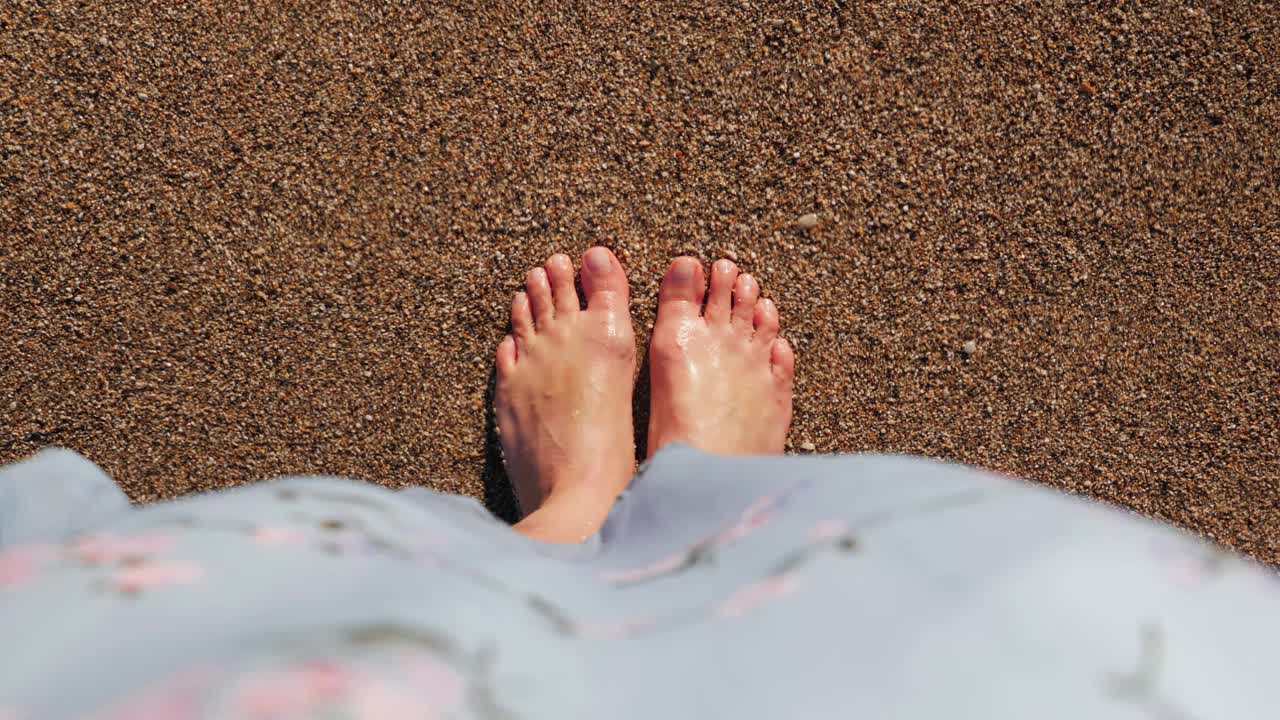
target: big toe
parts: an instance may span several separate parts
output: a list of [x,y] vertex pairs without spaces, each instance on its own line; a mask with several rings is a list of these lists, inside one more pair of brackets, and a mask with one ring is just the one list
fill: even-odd
[[625,271],[620,262],[612,252],[606,248],[598,246],[590,249],[583,255],[582,272],[582,286],[587,299],[588,309],[596,309],[603,305],[607,308],[626,307],[628,302],[628,283]]
[[668,315],[687,316],[696,316],[700,313],[702,303],[706,290],[706,283],[702,265],[697,259],[690,257],[679,257],[674,260],[669,267],[659,288],[659,320]]

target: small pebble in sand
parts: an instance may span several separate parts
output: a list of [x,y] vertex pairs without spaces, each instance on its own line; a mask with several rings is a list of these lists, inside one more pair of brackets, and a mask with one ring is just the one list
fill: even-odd
[[817,226],[819,222],[819,218],[817,214],[813,213],[807,213],[799,217],[796,222],[797,226],[802,230],[810,230]]
[[816,445],[809,441],[805,441],[798,446],[800,450],[805,453],[812,453],[816,451]]
[[372,422],[374,419],[372,415],[367,414],[363,416],[363,420],[366,422]]
[[967,340],[961,347],[962,352],[967,356],[971,356],[976,353],[977,347],[976,341],[972,340]]

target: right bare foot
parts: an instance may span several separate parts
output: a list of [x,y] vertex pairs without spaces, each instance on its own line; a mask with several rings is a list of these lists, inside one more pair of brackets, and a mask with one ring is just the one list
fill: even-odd
[[575,287],[573,263],[563,253],[552,256],[543,268],[531,269],[526,280],[527,293],[518,293],[512,302],[512,333],[498,345],[495,413],[508,472],[524,518],[515,529],[537,539],[559,542],[579,542],[597,530],[633,473],[635,460],[631,412],[635,350],[625,273],[616,256],[601,246],[585,253],[581,278],[588,306],[582,309]]
[[673,260],[660,287],[658,312],[650,347],[651,400],[647,455],[651,456],[667,443],[678,441],[709,452],[733,455],[782,453],[791,418],[794,353],[786,340],[778,336],[780,317],[772,301],[759,298],[759,284],[726,258],[714,263],[705,313],[701,307],[707,288],[701,263],[690,256]]

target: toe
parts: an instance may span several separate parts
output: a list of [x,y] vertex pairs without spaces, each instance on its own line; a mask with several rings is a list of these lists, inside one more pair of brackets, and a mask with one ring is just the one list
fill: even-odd
[[581,309],[574,281],[574,270],[572,262],[567,255],[557,253],[548,259],[545,266],[552,294],[556,314],[575,312]]
[[734,322],[748,328],[753,324],[754,310],[760,291],[758,282],[748,274],[744,273],[739,275],[734,286],[732,314]]
[[512,335],[507,335],[498,345],[496,356],[496,366],[499,373],[504,375],[510,373],[515,367],[517,360],[517,347],[515,339]]
[[680,257],[673,261],[669,267],[659,289],[659,319],[668,316],[678,316],[695,317],[699,314],[703,297],[706,289],[704,274],[701,264],[697,259],[690,257]]
[[511,327],[514,335],[521,338],[530,337],[534,332],[534,322],[528,296],[523,292],[517,292],[512,301],[511,314]]
[[793,377],[795,360],[794,353],[788,341],[778,336],[774,341],[771,347],[771,369],[774,376],[778,381],[786,383],[789,387]]
[[589,309],[606,308],[627,308],[629,291],[626,274],[620,263],[611,251],[606,248],[597,246],[590,249],[584,254],[582,266],[582,282]]
[[777,336],[779,328],[779,316],[776,306],[771,299],[765,298],[756,303],[754,309],[754,319],[755,339],[762,343],[772,343]]
[[728,323],[731,315],[733,288],[739,273],[737,266],[731,261],[727,259],[722,259],[713,264],[706,307],[704,314],[709,323]]
[[553,319],[555,313],[554,309],[552,292],[546,271],[542,268],[533,268],[526,276],[526,291],[531,310],[535,323],[541,328]]

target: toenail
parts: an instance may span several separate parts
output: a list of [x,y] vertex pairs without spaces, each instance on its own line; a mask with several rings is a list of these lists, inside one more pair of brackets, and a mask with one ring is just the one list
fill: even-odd
[[586,255],[586,262],[587,266],[592,273],[601,274],[607,273],[612,269],[608,251],[603,248],[598,247],[590,249]]
[[717,262],[717,268],[720,272],[725,273],[731,272],[733,268],[732,262],[727,259],[723,259],[718,261]]
[[683,261],[676,263],[671,274],[671,280],[675,283],[683,285],[691,283],[693,278],[693,262]]

